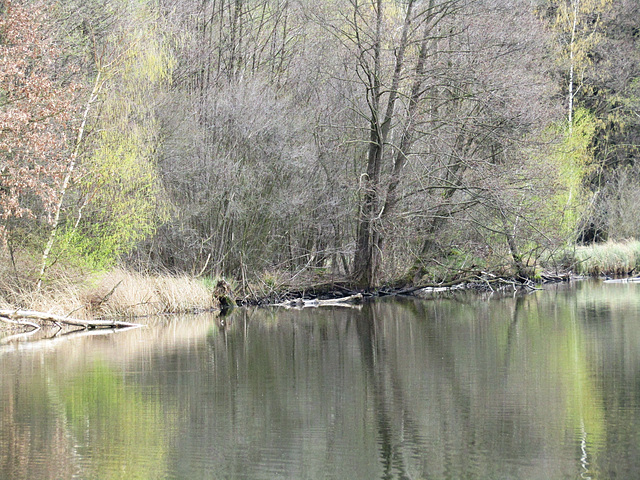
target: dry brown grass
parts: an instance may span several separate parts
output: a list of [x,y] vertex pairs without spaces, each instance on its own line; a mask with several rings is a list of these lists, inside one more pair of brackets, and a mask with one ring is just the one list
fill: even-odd
[[39,291],[35,288],[38,270],[37,261],[23,254],[14,270],[6,252],[0,252],[0,308],[18,308],[42,311],[59,315],[73,315],[83,319],[82,305],[79,300],[79,293],[85,277],[70,269],[64,271],[57,265],[51,268],[46,285]]
[[60,315],[86,319],[105,317],[138,317],[169,313],[182,313],[215,309],[219,307],[217,300],[213,297],[212,290],[196,279],[185,276],[161,275],[144,275],[118,268],[103,273],[84,274],[80,272],[68,270],[51,270],[45,286],[39,291],[35,288],[36,280],[32,270],[23,260],[20,277],[17,276],[4,257],[0,263],[0,308],[17,308],[41,311]]
[[79,298],[80,286],[71,282],[57,281],[55,286],[45,288],[40,291],[36,291],[36,289],[22,286],[9,288],[2,288],[0,295],[0,307],[5,308],[16,308],[40,311],[58,315],[71,316],[85,319],[89,318],[84,310]]
[[177,313],[218,308],[217,302],[213,297],[212,292],[196,279],[185,276],[160,275],[146,276],[140,274],[119,269],[115,269],[98,279],[97,285],[82,293],[83,303],[89,306],[94,315],[109,316],[142,316],[166,313]]

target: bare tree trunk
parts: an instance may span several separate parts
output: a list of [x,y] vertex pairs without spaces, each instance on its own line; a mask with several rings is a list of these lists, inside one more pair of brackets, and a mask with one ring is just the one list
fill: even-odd
[[353,280],[359,286],[368,288],[375,285],[380,255],[378,242],[379,234],[377,226],[380,219],[377,213],[380,205],[380,176],[385,148],[395,112],[395,108],[402,71],[404,67],[404,57],[412,20],[413,0],[408,3],[400,44],[397,49],[395,67],[388,96],[384,118],[380,118],[380,104],[383,96],[380,80],[382,73],[380,62],[382,43],[381,32],[383,20],[383,0],[377,0],[377,8],[376,29],[374,45],[374,66],[372,71],[362,64],[368,77],[370,120],[370,136],[367,160],[367,173],[361,177],[362,187],[364,191],[363,201],[361,206],[354,263]]
[[[415,69],[413,83],[409,100],[408,112],[407,116],[408,120],[402,135],[394,162],[390,181],[388,185],[384,206],[381,213],[382,218],[387,218],[397,204],[397,191],[401,178],[401,174],[407,161],[407,156],[414,142],[415,122],[415,118],[420,100],[426,92],[424,88],[424,80],[426,60],[429,50],[429,37],[438,20],[433,12],[435,3],[435,0],[429,0],[428,12],[430,17],[425,26],[422,37],[418,58]],[[381,234],[378,238],[377,250],[382,252],[384,238]]]
[[418,282],[420,278],[425,272],[425,264],[430,255],[432,255],[436,245],[435,237],[436,233],[440,231],[447,222],[448,218],[451,214],[448,202],[461,184],[461,179],[459,175],[454,180],[454,184],[444,190],[443,195],[443,201],[437,209],[426,229],[422,232],[423,240],[420,252],[409,272],[409,276],[414,282]]
[[134,323],[117,320],[85,320],[62,316],[49,313],[29,310],[0,309],[0,321],[21,325],[22,324],[31,327],[35,327],[39,328],[39,325],[28,321],[21,321],[21,319],[29,319],[66,325],[82,327],[86,329],[95,328],[117,328],[138,327],[143,325]]
[[523,262],[522,256],[519,251],[516,241],[515,236],[515,225],[512,231],[509,227],[504,216],[501,211],[503,223],[504,234],[506,239],[516,272],[516,275],[520,277],[526,278],[530,277]]

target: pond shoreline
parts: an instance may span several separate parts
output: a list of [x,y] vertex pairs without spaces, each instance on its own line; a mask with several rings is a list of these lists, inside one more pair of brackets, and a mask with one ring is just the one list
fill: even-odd
[[538,289],[541,285],[553,283],[569,282],[576,277],[570,273],[554,274],[549,273],[541,275],[538,281],[519,277],[500,275],[484,272],[480,272],[472,275],[446,282],[411,285],[382,286],[374,289],[362,289],[352,286],[347,280],[309,286],[305,288],[297,288],[285,289],[257,298],[248,297],[236,299],[237,306],[272,306],[296,300],[318,300],[337,299],[358,294],[366,298],[377,298],[391,296],[409,296],[420,298],[428,294],[461,291],[485,293],[511,290],[532,291]]
[[[357,288],[346,278],[317,284],[282,287],[267,294],[259,295],[243,295],[234,291],[226,281],[220,280],[203,290],[197,279],[184,276],[162,276],[142,275],[118,269],[102,275],[99,285],[80,293],[75,293],[76,298],[66,298],[58,291],[44,292],[36,307],[41,312],[59,311],[58,315],[90,320],[125,319],[137,321],[153,315],[194,314],[215,312],[224,315],[234,307],[297,306],[321,306],[328,301],[333,304],[346,298],[358,296],[364,301],[385,297],[407,297],[427,299],[440,294],[453,294],[459,292],[477,293],[532,292],[547,284],[571,282],[580,277],[569,272],[540,274],[535,279],[485,272],[473,272],[446,282],[411,284],[389,284],[370,289]],[[28,330],[29,325],[16,325],[9,322],[0,322],[0,332],[7,334]],[[25,310],[27,294],[17,306],[4,303],[4,309]]]

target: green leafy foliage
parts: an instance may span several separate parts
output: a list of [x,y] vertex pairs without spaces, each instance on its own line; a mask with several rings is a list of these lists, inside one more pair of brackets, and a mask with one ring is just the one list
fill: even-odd
[[155,163],[158,138],[158,125],[154,118],[154,99],[167,84],[171,74],[173,62],[161,37],[154,28],[155,14],[144,1],[127,11],[125,18],[129,21],[107,39],[104,49],[107,53],[96,65],[105,78],[102,88],[102,104],[93,129],[97,133],[82,164],[84,174],[77,185],[77,206],[69,214],[58,243],[58,255],[66,255],[68,259],[80,259],[93,268],[103,268],[113,264],[121,255],[129,251],[140,241],[153,232],[166,213],[162,206],[162,192]]
[[547,203],[549,224],[545,227],[551,229],[554,225],[561,236],[567,241],[573,237],[581,220],[589,207],[590,199],[590,194],[584,187],[585,181],[597,166],[593,155],[592,142],[599,122],[591,112],[579,107],[575,112],[571,128],[567,127],[559,127],[562,140],[557,146],[549,161],[555,167],[556,175],[554,193]]

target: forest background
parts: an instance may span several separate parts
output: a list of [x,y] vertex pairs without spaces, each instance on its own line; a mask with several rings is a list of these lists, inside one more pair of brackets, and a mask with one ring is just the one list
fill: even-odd
[[[640,165],[636,161],[640,132],[640,5],[634,0],[281,0],[0,0],[0,219],[2,295],[6,302],[28,306],[23,292],[55,291],[63,280],[82,285],[126,271],[144,275],[186,275],[210,286],[224,276],[243,294],[338,280],[368,290],[384,284],[422,284],[443,282],[481,271],[535,278],[543,269],[577,268],[574,253],[578,245],[640,238]],[[98,296],[103,301],[117,286],[111,285]]]

